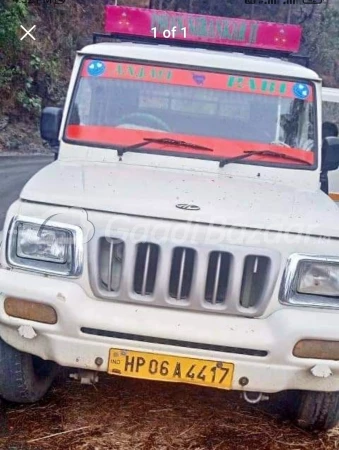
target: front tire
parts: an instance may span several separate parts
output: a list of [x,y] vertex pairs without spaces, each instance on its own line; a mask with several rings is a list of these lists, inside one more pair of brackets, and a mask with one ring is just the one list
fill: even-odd
[[293,391],[288,394],[290,398],[289,407],[290,405],[290,415],[294,423],[300,428],[311,431],[327,431],[335,427],[339,421],[339,392],[326,392],[304,391]]
[[18,403],[33,403],[39,401],[46,393],[50,387],[57,373],[57,365],[50,361],[45,361],[37,357],[27,353],[22,352],[10,346],[0,339],[0,397],[8,401]]

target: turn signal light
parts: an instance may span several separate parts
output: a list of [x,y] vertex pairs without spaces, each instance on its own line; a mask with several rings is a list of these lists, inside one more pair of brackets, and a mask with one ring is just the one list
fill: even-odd
[[329,360],[339,360],[339,342],[335,341],[308,340],[307,340],[300,340],[295,346],[293,350],[293,355],[299,358],[305,358]]
[[27,300],[9,297],[5,299],[4,306],[5,311],[7,315],[13,317],[48,324],[57,324],[57,314],[55,310],[51,306]]

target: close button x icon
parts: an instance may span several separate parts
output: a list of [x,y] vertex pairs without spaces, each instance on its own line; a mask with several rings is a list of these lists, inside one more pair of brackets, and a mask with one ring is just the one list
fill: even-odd
[[35,41],[36,40],[34,36],[30,33],[36,28],[36,25],[34,25],[28,32],[21,24],[21,28],[26,32],[24,36],[20,39],[21,41],[27,37],[28,36]]

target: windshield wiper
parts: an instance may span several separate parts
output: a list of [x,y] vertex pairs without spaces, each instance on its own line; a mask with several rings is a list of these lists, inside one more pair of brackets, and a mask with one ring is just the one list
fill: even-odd
[[308,161],[307,161],[302,158],[300,158],[288,155],[287,154],[269,150],[254,150],[252,151],[244,151],[244,153],[240,155],[234,157],[221,160],[219,164],[219,167],[223,167],[228,164],[232,163],[245,159],[254,155],[258,155],[278,157],[284,159],[292,161],[305,163],[309,165],[313,164]]
[[[189,148],[211,152],[214,152],[213,148],[203,146],[185,141],[169,138],[144,138],[143,141],[125,147],[118,150],[118,156],[122,156],[126,152],[135,150],[153,143],[165,144],[172,145]],[[243,160],[248,158],[254,155],[258,155],[278,157],[286,160],[304,163],[311,165],[313,164],[305,160],[305,159],[293,156],[280,152],[268,150],[253,150],[251,151],[245,151],[241,154],[234,157],[222,159],[219,163],[219,167],[223,167],[228,164]]]
[[126,152],[136,149],[138,149],[152,143],[166,144],[171,145],[201,150],[214,152],[213,148],[211,148],[180,140],[168,138],[144,138],[142,142],[136,143],[118,150],[118,156],[122,156]]
[[144,138],[145,141],[152,143],[160,143],[174,145],[178,146],[185,147],[207,151],[214,151],[213,148],[202,146],[192,143],[186,141],[168,138]]

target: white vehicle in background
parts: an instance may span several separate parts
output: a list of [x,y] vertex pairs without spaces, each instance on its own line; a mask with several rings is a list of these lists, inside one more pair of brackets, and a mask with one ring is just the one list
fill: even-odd
[[320,190],[320,171],[339,164],[339,139],[327,138],[322,162],[321,78],[313,71],[286,59],[298,50],[302,30],[297,26],[113,6],[106,6],[106,34],[96,35],[96,42],[77,53],[64,110],[45,108],[41,123],[42,136],[52,144],[59,144],[58,158],[29,181],[6,215],[0,259],[0,396],[12,402],[36,402],[51,386],[57,366],[69,367],[82,382],[95,382],[100,372],[120,376],[184,383],[241,391],[246,400],[255,403],[272,393],[285,392],[291,406],[290,415],[302,428],[327,430],[337,424],[339,417],[339,211],[335,203]]
[[[332,88],[328,88],[322,87],[322,104],[323,122],[327,121],[335,124],[339,130],[339,89]],[[334,171],[330,171],[328,176],[329,180],[329,195],[334,201],[339,202],[339,169]]]

